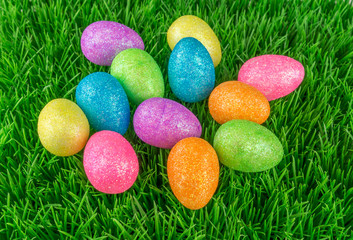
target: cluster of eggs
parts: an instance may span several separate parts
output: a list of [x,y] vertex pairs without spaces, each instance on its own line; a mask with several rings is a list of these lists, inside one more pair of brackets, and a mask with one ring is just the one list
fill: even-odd
[[[127,130],[130,122],[130,102],[138,106],[133,117],[133,125],[136,135],[145,143],[160,148],[171,149],[167,163],[167,173],[171,188],[177,199],[186,207],[192,209],[200,209],[208,203],[217,189],[219,177],[219,161],[230,168],[245,172],[253,172],[264,171],[277,165],[283,157],[283,148],[278,138],[261,124],[269,117],[270,111],[269,101],[285,96],[295,90],[304,79],[304,68],[300,63],[289,57],[277,55],[265,55],[252,58],[241,67],[237,81],[224,82],[215,88],[215,67],[220,63],[222,54],[219,40],[208,24],[196,16],[181,16],[170,27],[167,34],[168,43],[172,51],[168,66],[168,78],[172,92],[183,102],[199,102],[209,97],[208,106],[211,115],[216,122],[222,124],[215,134],[213,146],[201,138],[202,128],[199,120],[191,111],[181,104],[169,99],[164,98],[164,80],[160,69],[155,61],[144,49],[144,44],[140,36],[133,30],[119,23],[107,21],[94,22],[85,29],[81,38],[81,49],[87,59],[96,64],[111,66],[110,74],[102,72],[92,73],[81,80],[76,89],[76,103],[65,99],[55,99],[48,103],[40,113],[38,121],[38,132],[41,143],[50,152],[59,156],[67,156],[75,154],[84,148],[83,159],[84,169],[91,184],[99,191],[112,194],[122,193],[131,187],[137,178],[139,167],[138,158],[132,146],[123,136]],[[90,126],[97,131],[89,138]]]

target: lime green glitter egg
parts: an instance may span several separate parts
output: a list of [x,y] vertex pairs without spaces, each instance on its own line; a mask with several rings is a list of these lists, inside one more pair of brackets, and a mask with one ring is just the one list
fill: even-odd
[[243,120],[231,120],[220,127],[215,134],[214,143],[214,147],[222,164],[232,169],[244,172],[258,172],[267,170],[277,165],[283,159],[283,146],[275,134],[263,126],[254,122]]
[[164,93],[164,82],[162,74],[160,69],[158,65],[153,58],[146,52],[140,49],[128,49],[119,53],[114,59],[111,66],[111,75],[118,79],[118,80],[123,87],[129,99],[134,103],[138,105],[145,100],[155,97],[163,97]]

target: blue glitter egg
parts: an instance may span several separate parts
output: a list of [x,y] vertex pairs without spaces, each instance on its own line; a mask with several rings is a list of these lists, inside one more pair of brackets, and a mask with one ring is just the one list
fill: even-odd
[[169,59],[168,70],[168,76],[171,89],[176,96],[183,101],[188,102],[198,102],[203,100],[209,96],[213,89],[215,84],[215,71],[212,59],[209,53],[202,43],[195,38],[187,37],[179,41],[174,48]]
[[82,79],[78,85],[76,91],[76,102],[86,115],[90,124],[94,129],[99,131],[104,130],[109,130],[117,132],[123,135],[127,131],[130,120],[130,109],[127,96],[124,90],[116,78],[109,74],[104,72],[97,72],[89,75]]

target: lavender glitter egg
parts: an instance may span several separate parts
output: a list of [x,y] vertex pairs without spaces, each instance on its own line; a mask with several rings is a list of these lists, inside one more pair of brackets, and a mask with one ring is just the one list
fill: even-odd
[[130,118],[130,110],[128,98],[123,88],[120,84],[118,80],[108,73],[102,72],[96,72],[87,76],[81,80],[76,89],[76,101],[85,114],[91,126],[98,131],[105,130],[109,130],[117,132],[123,135],[128,129]]
[[192,137],[200,137],[202,132],[202,128],[200,123],[196,116],[192,112],[182,105],[172,100],[161,98],[149,98],[139,105],[134,115],[133,124],[135,132],[140,139],[146,143],[158,147],[168,149],[172,148],[176,143],[185,138]]
[[278,55],[263,55],[261,56],[255,57],[245,62],[239,71],[238,80],[256,88],[264,94],[269,101],[283,97],[291,93],[300,85],[304,78],[305,72],[303,65],[294,59],[286,56]]
[[122,51],[131,48],[138,48],[144,50],[144,44],[142,38],[135,31],[124,25],[116,22],[110,21],[98,21],[89,25],[83,32],[81,39],[81,48],[83,53],[88,60],[98,65],[110,66],[115,56]]
[[203,100],[209,96],[213,89],[215,84],[215,71],[212,59],[209,53],[202,43],[195,38],[187,37],[179,41],[174,48],[170,57],[168,67],[168,76],[171,89],[178,98],[186,102],[198,102]]

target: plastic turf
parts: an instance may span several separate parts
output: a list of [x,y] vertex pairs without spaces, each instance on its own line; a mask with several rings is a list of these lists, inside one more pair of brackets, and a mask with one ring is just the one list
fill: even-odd
[[[353,68],[353,7],[346,1],[317,0],[207,1],[186,0],[94,1],[59,0],[55,1],[27,0],[0,0],[0,233],[0,239],[211,239],[351,239],[353,232]],[[167,64],[171,52],[166,41],[166,32],[173,21],[186,13],[199,16],[209,24],[221,41],[223,58],[216,70],[216,84],[230,80],[236,80],[240,66],[251,57],[266,54],[278,54],[287,55],[300,61],[305,67],[306,75],[302,85],[292,94],[271,102],[271,115],[264,125],[278,136],[284,147],[285,156],[279,165],[272,169],[261,173],[243,173],[221,166],[219,187],[207,207],[197,211],[188,210],[179,203],[171,191],[166,173],[166,162],[169,151],[160,149],[143,144],[134,133],[131,124],[125,136],[132,144],[140,160],[140,175],[131,190],[119,195],[108,195],[96,191],[86,178],[82,163],[82,152],[71,157],[56,157],[45,150],[40,143],[37,132],[37,120],[40,110],[53,98],[66,98],[74,101],[75,88],[81,79],[90,73],[98,71],[109,72],[109,67],[101,67],[89,62],[80,51],[80,37],[84,28],[94,21],[109,20],[120,22],[137,31],[145,42],[146,50],[155,58],[163,73],[166,86],[166,97],[177,100],[170,90],[167,77]],[[202,137],[211,143],[219,125],[210,116],[206,101],[194,104],[184,104],[200,119],[203,129]]]

